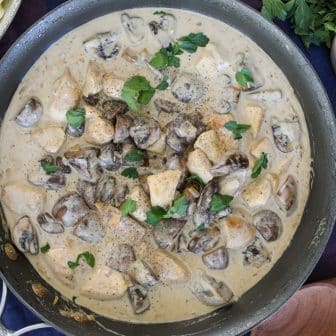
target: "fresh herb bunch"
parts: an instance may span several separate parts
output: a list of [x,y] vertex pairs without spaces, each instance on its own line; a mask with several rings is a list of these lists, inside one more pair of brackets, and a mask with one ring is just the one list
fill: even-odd
[[332,41],[336,34],[336,0],[263,0],[262,14],[270,20],[276,19],[284,20],[289,19],[296,34],[300,36],[305,46],[308,48],[312,45],[326,44],[330,49]]

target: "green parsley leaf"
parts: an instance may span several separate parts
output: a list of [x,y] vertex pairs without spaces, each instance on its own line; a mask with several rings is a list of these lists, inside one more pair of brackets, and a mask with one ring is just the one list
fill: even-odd
[[169,60],[167,52],[163,52],[162,49],[161,50],[155,53],[153,57],[150,61],[149,64],[155,68],[161,70],[166,69],[168,66]]
[[217,193],[216,193],[212,195],[210,205],[210,211],[215,213],[219,212],[228,208],[230,203],[233,199],[233,197],[229,195],[225,195]]
[[124,158],[126,161],[131,162],[139,162],[143,160],[144,158],[144,153],[141,149],[135,148],[134,148],[127,152],[127,153]]
[[68,261],[68,266],[70,269],[74,269],[78,267],[79,266],[79,262],[81,258],[85,258],[84,259],[88,265],[92,268],[93,268],[95,264],[95,260],[94,255],[87,251],[78,255],[76,261]]
[[77,296],[73,296],[72,299],[73,304],[76,304]]
[[49,175],[56,173],[58,170],[58,168],[56,164],[52,162],[51,162],[47,159],[43,159],[39,161],[41,162],[40,163],[42,168],[48,176]]
[[147,105],[150,101],[154,95],[155,94],[155,90],[156,89],[152,88],[145,91],[140,91],[138,97],[138,103],[142,104],[143,105]]
[[185,179],[188,181],[193,181],[197,182],[200,186],[201,187],[203,188],[205,184],[204,184],[203,180],[198,176],[196,175],[193,175],[189,176]]
[[168,76],[165,75],[162,80],[160,84],[155,88],[158,90],[162,90],[160,91],[166,90],[169,86],[168,80]]
[[[197,47],[204,47],[208,44],[209,40],[209,38],[205,35],[202,33],[190,33],[189,35],[179,38],[179,41],[184,42],[182,43],[186,42],[190,43]],[[182,45],[179,46],[183,49]]]
[[135,179],[139,178],[139,174],[137,170],[137,168],[133,167],[127,167],[129,168],[125,168],[121,173],[122,176],[127,177],[131,179]]
[[166,12],[161,10],[162,11],[156,11],[152,14],[154,15],[158,15],[162,16],[168,14]]
[[246,132],[251,126],[247,124],[239,124],[235,121],[229,121],[223,126],[227,129],[231,131],[234,135],[234,139],[241,139],[242,137],[242,135],[241,134]]
[[50,250],[50,246],[49,243],[46,243],[45,245],[40,248],[41,253],[45,254],[46,253]]
[[262,170],[262,169],[266,169],[268,164],[267,154],[263,153],[262,153],[260,157],[254,166],[252,170],[252,172],[251,177],[254,178],[258,177],[260,174]]
[[66,117],[68,124],[74,129],[78,129],[76,128],[82,127],[85,122],[85,109],[83,108],[78,108],[74,109],[71,109],[66,112]]
[[166,210],[159,206],[153,206],[146,214],[146,222],[151,226],[155,226],[159,224],[159,223],[166,213]]
[[121,213],[121,217],[125,217],[129,214],[135,212],[137,208],[137,202],[131,199],[126,199],[122,204],[120,208]]
[[166,218],[171,218],[175,215],[179,216],[177,217],[182,217],[186,215],[187,210],[188,206],[188,203],[186,198],[185,195],[181,195],[181,196],[174,200],[172,207],[170,207],[168,211],[163,217]]
[[251,83],[254,83],[254,80],[253,75],[250,69],[246,67],[243,67],[241,70],[236,73],[235,77],[237,82],[243,89],[247,89]]

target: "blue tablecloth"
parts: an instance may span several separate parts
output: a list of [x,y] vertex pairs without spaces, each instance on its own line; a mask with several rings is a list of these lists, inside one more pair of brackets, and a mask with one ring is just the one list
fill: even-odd
[[[6,34],[0,42],[0,58],[21,33],[27,29],[30,25],[47,12],[63,2],[65,0],[34,0],[34,6],[31,6],[32,1],[24,0],[15,20]],[[309,51],[305,50],[303,45],[300,40],[293,32],[286,23],[277,23],[283,29],[305,54],[316,70],[320,77],[328,93],[334,107],[336,110],[336,76],[332,69],[329,57],[329,50],[324,47],[312,47]],[[40,322],[38,318],[20,303],[13,294],[9,293],[6,308],[3,316],[3,320],[6,326],[12,330],[16,330],[31,324]],[[310,282],[336,277],[336,228],[319,263],[308,280]],[[26,334],[32,336],[62,336],[62,334],[52,329],[44,329]],[[261,8],[261,1],[257,0],[243,0],[247,3],[257,9]]]

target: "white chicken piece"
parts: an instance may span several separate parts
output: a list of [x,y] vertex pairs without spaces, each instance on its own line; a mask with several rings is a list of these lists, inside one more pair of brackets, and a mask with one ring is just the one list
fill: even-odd
[[141,241],[146,233],[146,229],[140,223],[133,219],[129,217],[125,217],[120,220],[120,221],[115,228],[114,233],[116,238],[122,243],[134,245],[138,245]]
[[86,75],[85,82],[82,89],[82,94],[86,97],[99,93],[103,88],[102,78],[103,80],[103,74],[101,70],[96,63],[93,62],[89,62]]
[[259,132],[261,128],[262,122],[264,118],[265,112],[263,108],[257,105],[247,105],[244,112],[244,120],[246,117],[247,123],[251,125],[251,130],[254,136],[255,138]]
[[150,286],[154,285],[158,282],[157,281],[150,268],[144,262],[140,260],[135,260],[137,261],[132,262],[129,267],[128,270],[128,275],[133,279],[140,284],[144,286]]
[[141,186],[135,186],[131,191],[129,195],[129,198],[137,202],[137,209],[133,212],[132,212],[131,216],[138,220],[142,222],[145,222],[146,218],[146,214],[149,210],[151,206],[150,201],[148,196],[144,190]]
[[166,171],[151,175],[147,177],[147,181],[149,188],[150,194],[150,198],[152,206],[160,206],[164,208],[169,207],[174,199],[176,188],[180,180],[181,174],[180,170],[166,170]]
[[103,115],[102,111],[98,109],[99,108],[87,104],[83,104],[83,108],[85,109],[85,117],[88,119],[96,117],[102,117]]
[[119,223],[121,219],[121,214],[119,209],[108,204],[103,202],[96,202],[95,205],[102,220],[102,223],[105,228],[112,229],[116,227]]
[[266,177],[270,182],[272,187],[272,191],[274,195],[278,190],[280,185],[280,183],[279,176],[277,174],[273,173],[269,173],[265,175],[265,179]]
[[11,182],[4,186],[2,190],[1,200],[10,210],[19,215],[27,215],[34,218],[38,215],[43,212],[45,206],[46,198],[46,194],[45,190],[32,186],[28,185],[23,182]]
[[62,146],[65,140],[65,133],[63,128],[55,126],[49,126],[47,127],[39,128],[35,129],[32,133],[32,137],[33,141],[37,143],[44,150],[49,153],[57,153]]
[[102,301],[107,300],[116,299],[122,297],[125,293],[128,287],[124,277],[121,273],[110,268],[106,266],[100,266],[95,269],[92,273],[88,274],[82,285],[80,289],[80,293],[86,297]]
[[255,237],[256,231],[255,227],[244,220],[240,217],[236,216],[230,216],[223,219],[219,222],[221,228],[225,235],[226,243],[226,247],[232,249],[238,249],[243,247]]
[[105,74],[103,77],[103,92],[108,96],[114,99],[121,99],[121,91],[123,87],[124,83],[124,81],[113,74],[109,73],[110,74]]
[[246,187],[241,194],[242,197],[247,204],[250,208],[253,208],[265,205],[271,196],[272,194],[272,184],[268,177],[263,176],[258,178],[257,179],[257,180],[251,183]]
[[161,250],[155,250],[150,256],[148,261],[154,273],[158,279],[160,281],[167,284],[184,282],[188,280],[189,273],[186,267],[182,262],[166,252]]
[[204,132],[200,134],[196,141],[194,145],[194,148],[198,148],[202,150],[204,152],[211,162],[215,164],[222,161],[224,154],[224,149],[219,137],[216,131],[212,130]]
[[112,123],[111,123],[107,120],[100,117],[96,117],[89,119],[86,121],[85,128],[85,138],[88,143],[99,145],[107,144],[107,143],[111,142],[114,136],[114,127]]
[[44,256],[47,265],[56,278],[58,280],[64,284],[73,288],[75,287],[76,283],[74,280],[74,272],[68,265],[68,261],[75,260],[77,256],[74,253],[70,247],[62,247],[58,248],[51,248]]
[[237,192],[240,186],[240,180],[238,177],[232,176],[233,177],[228,177],[222,178],[219,182],[219,190],[220,194],[233,195]]
[[253,144],[250,148],[250,153],[256,158],[260,158],[261,154],[263,153],[267,153],[268,155],[268,160],[272,152],[274,152],[273,147],[271,142],[267,137],[263,137]]
[[220,68],[222,67],[224,62],[219,52],[218,51],[216,46],[212,43],[208,43],[206,47],[201,49],[200,51],[200,55],[199,59],[196,64],[196,68],[200,74],[201,75],[206,78],[212,78],[218,76]]
[[70,73],[69,69],[66,69],[63,75],[57,80],[55,84],[57,86],[52,97],[48,113],[51,119],[58,122],[66,122],[66,112],[70,109],[76,107],[78,103],[80,98],[80,94],[77,83]]
[[160,137],[155,143],[148,147],[147,148],[148,151],[159,154],[163,154],[165,152],[166,146],[166,136],[165,134],[161,132]]
[[202,150],[198,149],[196,149],[188,154],[187,167],[191,174],[195,174],[200,177],[205,184],[209,182],[209,181],[213,179],[213,175],[211,174],[210,170],[212,166],[211,163],[207,157]]

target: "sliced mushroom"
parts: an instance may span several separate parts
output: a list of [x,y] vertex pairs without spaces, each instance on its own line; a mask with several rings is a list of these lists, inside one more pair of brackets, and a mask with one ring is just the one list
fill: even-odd
[[59,156],[57,156],[55,160],[56,166],[58,167],[58,171],[59,171],[64,174],[70,174],[71,172],[71,167],[65,164],[64,165],[63,158]]
[[276,195],[276,200],[280,207],[286,211],[287,215],[288,216],[292,214],[295,210],[296,209],[297,191],[297,184],[293,176],[289,175],[284,183],[280,188]]
[[117,170],[121,167],[122,161],[122,156],[119,150],[121,149],[117,146],[112,144],[110,144],[101,148],[98,158],[100,167],[105,169],[109,171],[113,171]]
[[229,262],[227,249],[223,246],[222,246],[210,252],[203,255],[202,258],[203,263],[210,269],[224,269],[228,266],[228,262]]
[[217,104],[212,103],[214,108],[215,112],[219,114],[224,114],[232,112],[237,105],[241,94],[241,90],[229,85],[224,88],[221,93],[220,98],[217,102]]
[[209,211],[210,207],[211,200],[214,193],[218,192],[218,186],[217,181],[210,181],[204,188],[197,203],[197,207],[195,212],[193,216],[193,220],[195,227],[202,225],[206,227],[208,227],[210,222],[211,222],[212,217],[212,213]]
[[101,223],[101,219],[97,213],[93,211],[89,211],[84,217],[82,217],[79,221],[74,227],[73,234],[84,241],[93,244],[98,244],[103,239],[105,235],[105,231]]
[[73,127],[68,123],[66,127],[65,133],[69,136],[74,137],[79,137],[83,135],[85,127],[85,123],[84,123],[79,126],[75,128]]
[[286,153],[292,152],[295,148],[299,141],[301,131],[299,122],[296,121],[292,122],[281,122],[273,118],[272,123],[272,129],[273,133],[274,141],[277,147],[281,152]]
[[121,15],[121,21],[122,25],[124,28],[131,43],[135,44],[135,45],[140,43],[144,38],[145,34],[145,26],[144,21],[142,18],[138,17],[132,17],[125,13]]
[[224,284],[224,282],[216,280],[216,279],[202,272],[195,278],[190,288],[194,295],[204,304],[210,306],[224,305],[230,303],[233,296],[233,293],[228,286]]
[[58,234],[64,232],[64,228],[61,222],[57,221],[55,218],[48,213],[47,212],[39,215],[38,214],[37,221],[38,223],[43,231],[44,231],[51,234]]
[[202,100],[205,94],[205,89],[204,85],[197,76],[186,72],[185,72],[178,75],[173,81],[171,85],[171,91],[174,97],[178,100],[184,103],[194,103],[198,102]]
[[177,22],[176,17],[171,14],[166,14],[161,16],[159,21],[160,27],[162,30],[166,31],[169,35],[173,36],[175,33]]
[[130,128],[132,123],[132,119],[129,116],[125,115],[117,115],[116,118],[115,130],[113,142],[116,143],[121,143],[123,142],[129,137],[130,133]]
[[120,50],[120,46],[118,43],[118,39],[119,37],[117,33],[111,32],[103,32],[105,33],[100,33],[94,36],[88,40],[84,42],[84,49],[87,54],[91,60],[96,60],[100,58],[104,60],[110,60],[114,58],[119,54]]
[[113,99],[109,99],[102,102],[102,106],[103,114],[106,119],[110,121],[114,121],[117,115],[125,114],[128,110],[128,107],[126,103],[122,101]]
[[19,250],[24,253],[29,253],[35,255],[39,253],[39,247],[37,234],[35,230],[29,217],[25,216],[19,219],[15,225],[12,232],[12,237],[13,241]]
[[100,93],[95,93],[97,94],[90,94],[86,97],[87,96],[83,96],[83,99],[86,104],[88,104],[88,106],[93,107],[97,106],[100,100]]
[[253,223],[257,229],[258,231],[265,240],[270,242],[278,239],[282,231],[282,221],[280,217],[274,212],[270,210],[261,210],[253,216]]
[[125,201],[126,197],[129,193],[129,188],[127,184],[119,181],[117,181],[116,190],[114,197],[114,204],[116,207],[120,207],[123,202]]
[[166,161],[166,165],[167,169],[174,170],[179,170],[181,171],[181,175],[178,187],[181,186],[187,174],[188,170],[186,164],[185,158],[182,155],[174,153],[174,154],[168,156]]
[[145,149],[154,144],[160,137],[160,128],[158,123],[151,118],[143,117],[136,117],[133,124],[130,128],[129,133],[133,139],[138,148]]
[[178,236],[176,244],[176,252],[179,253],[185,253],[189,251],[188,248],[188,243],[186,235],[183,233],[182,233]]
[[151,21],[149,24],[149,27],[151,31],[162,47],[166,48],[171,42],[176,29],[176,19],[173,15],[169,14],[165,14],[160,17],[159,22],[155,21]]
[[136,260],[129,265],[128,270],[128,275],[134,280],[140,284],[144,286],[152,286],[156,284],[157,284],[157,280],[155,276],[152,271],[146,263],[141,260]]
[[215,248],[219,241],[220,237],[220,231],[218,227],[214,225],[214,227],[203,229],[205,230],[193,230],[190,234],[192,238],[189,242],[188,245],[188,249],[189,251],[197,254],[207,252]]
[[89,210],[83,199],[81,198],[79,194],[75,192],[72,192],[60,198],[55,204],[52,210],[52,214],[57,220],[62,222],[65,227],[72,227],[81,219],[88,214]]
[[114,195],[116,191],[116,183],[115,178],[111,175],[110,175],[106,173],[102,175],[102,176],[98,181],[96,189],[96,201],[112,204],[114,200]]
[[269,251],[263,245],[257,237],[253,242],[246,247],[246,249],[242,252],[244,257],[243,262],[244,265],[247,265],[259,268],[267,261],[271,261],[271,255]]
[[145,235],[146,233],[146,228],[140,224],[140,223],[133,219],[129,217],[125,217],[120,220],[120,221],[115,228],[114,232],[117,239],[123,243],[130,244],[133,246],[139,244]]
[[138,284],[137,284],[128,288],[128,294],[133,310],[135,314],[140,314],[144,312],[150,308],[150,302],[148,296],[148,292],[146,288]]
[[107,261],[106,265],[114,270],[116,270],[126,274],[131,263],[135,261],[135,256],[133,248],[130,245],[126,244],[118,244],[120,245],[113,246],[110,252],[110,256],[108,260]]
[[43,187],[47,189],[56,190],[60,189],[66,185],[66,179],[64,175],[60,173],[56,173],[51,175],[48,175],[40,170],[38,171],[29,173],[28,177],[28,181],[34,185]]
[[96,184],[95,184],[79,179],[76,186],[77,191],[82,198],[83,198],[85,202],[91,209],[95,209],[96,195]]
[[31,98],[25,105],[23,108],[15,118],[15,122],[20,126],[26,128],[32,127],[38,123],[43,113],[43,108],[40,102],[35,98]]
[[155,100],[154,98],[154,105],[156,109],[158,112],[173,113],[177,113],[178,111],[178,107],[175,103],[165,99],[160,98],[156,98]]
[[248,97],[253,99],[261,101],[265,103],[273,103],[281,101],[283,96],[281,91],[279,90],[271,90],[267,91],[261,91],[249,93]]
[[226,176],[235,171],[243,169],[247,169],[249,166],[249,160],[247,156],[244,154],[236,153],[229,156],[224,163],[221,163],[211,168],[210,171],[213,176]]
[[156,226],[153,231],[153,235],[155,240],[159,246],[160,248],[168,250],[173,250],[175,243],[176,238],[179,234],[183,228],[186,223],[187,222],[179,220],[173,219],[165,219],[167,220],[162,220],[159,225]]
[[76,146],[72,148],[68,151],[64,153],[65,158],[67,159],[69,164],[77,171],[81,178],[89,182],[96,183],[100,176],[100,172],[98,166],[98,161],[97,156],[99,152],[97,148],[91,147],[80,148]]

